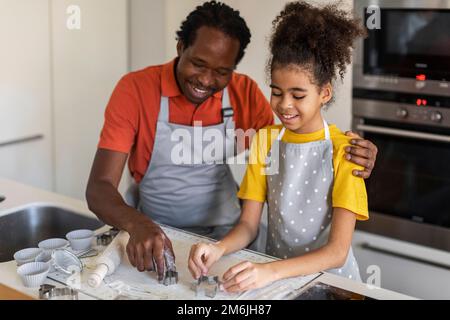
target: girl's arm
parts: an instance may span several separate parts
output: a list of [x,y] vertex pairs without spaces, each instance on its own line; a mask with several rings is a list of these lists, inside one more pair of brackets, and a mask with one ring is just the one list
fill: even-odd
[[237,251],[246,247],[256,238],[258,231],[263,207],[264,203],[251,200],[244,200],[241,216],[238,223],[222,240],[217,243],[217,245],[223,252],[223,256]]
[[355,227],[356,219],[356,215],[351,211],[341,208],[333,208],[333,215],[328,243],[322,247],[316,250],[298,257],[273,262],[265,264],[255,264],[248,262],[241,263],[229,269],[223,276],[225,282],[223,287],[230,292],[235,292],[244,291],[261,287],[277,280],[298,276],[312,274],[325,270],[334,268],[338,268],[344,265],[351,245],[353,232]]
[[242,211],[238,224],[220,241],[212,244],[206,243],[199,243],[192,246],[189,257],[188,264],[189,269],[193,277],[197,280],[202,275],[206,275],[210,267],[223,256],[234,252],[246,247],[255,239],[257,235],[264,203],[251,200],[244,200]]

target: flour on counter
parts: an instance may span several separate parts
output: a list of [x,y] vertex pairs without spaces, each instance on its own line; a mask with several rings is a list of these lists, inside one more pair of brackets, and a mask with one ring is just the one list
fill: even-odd
[[[198,242],[213,242],[203,237],[168,227],[162,227],[167,236],[171,239],[176,258],[176,263],[179,279],[178,284],[168,286],[158,283],[156,272],[140,272],[130,264],[126,256],[120,265],[112,275],[106,277],[101,285],[97,288],[90,287],[87,283],[89,273],[95,265],[95,258],[88,258],[84,260],[85,268],[81,275],[79,291],[92,297],[103,300],[124,299],[165,300],[194,300],[199,299],[191,289],[191,285],[194,281],[188,269],[187,262],[191,246]],[[232,300],[243,299],[248,300],[269,299],[282,299],[290,292],[306,285],[320,274],[315,274],[305,277],[299,277],[277,281],[263,288],[252,290],[239,294],[233,294],[219,291],[213,300]],[[274,258],[255,252],[246,250],[242,250],[236,253],[225,256],[212,266],[209,274],[221,277],[229,268],[243,261],[250,261],[254,263],[262,263],[273,261]],[[67,276],[53,272],[48,277],[60,282],[66,283]],[[210,298],[201,297],[205,300]]]

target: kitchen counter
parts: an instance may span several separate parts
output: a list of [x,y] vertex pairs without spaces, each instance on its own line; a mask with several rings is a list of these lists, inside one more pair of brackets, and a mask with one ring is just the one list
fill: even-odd
[[[0,216],[5,215],[20,208],[33,204],[39,204],[54,205],[78,212],[89,217],[95,217],[95,215],[89,211],[85,202],[28,186],[12,181],[0,178],[0,194],[6,196],[6,200],[0,203]],[[342,277],[327,273],[322,273],[313,281],[317,281],[369,297],[382,300],[415,299],[411,297],[391,291],[375,287],[362,283],[358,283]],[[27,288],[23,286],[19,277],[16,272],[16,265],[15,261],[8,261],[10,262],[0,263],[0,283],[8,286],[32,297],[38,298],[38,289],[32,288]],[[80,294],[79,299],[93,299],[84,294]],[[57,285],[51,280],[47,280],[47,283]]]
[[[6,179],[0,178],[0,195],[5,196],[6,199],[0,203],[0,217],[8,214],[12,211],[15,211],[28,206],[31,204],[38,205],[52,205],[73,211],[85,216],[92,218],[97,218],[88,208],[86,202],[61,195]],[[32,288],[27,288],[23,286],[21,280],[16,272],[17,267],[14,260],[9,262],[0,263],[0,283],[32,297],[38,299],[38,289]],[[49,279],[45,282],[54,285],[60,285]],[[89,296],[79,295],[83,299],[91,299]]]

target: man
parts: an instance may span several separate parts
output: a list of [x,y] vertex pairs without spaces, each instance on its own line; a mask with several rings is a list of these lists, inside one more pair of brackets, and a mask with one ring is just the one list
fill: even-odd
[[[105,113],[105,121],[86,192],[89,208],[105,223],[127,231],[130,235],[127,252],[130,263],[140,271],[151,270],[153,257],[159,270],[163,269],[163,250],[172,250],[171,242],[157,223],[173,226],[218,239],[224,236],[238,220],[240,212],[235,182],[225,159],[235,152],[232,138],[225,133],[235,129],[259,129],[273,123],[273,114],[269,104],[255,82],[247,76],[235,73],[235,68],[242,58],[251,36],[248,27],[237,11],[224,4],[211,1],[205,3],[189,14],[178,32],[177,59],[161,66],[154,66],[127,75],[121,79],[113,93]],[[227,145],[223,153],[195,164],[174,163],[172,153],[176,145],[171,134],[180,129],[193,135],[199,122],[203,127],[218,129]],[[366,168],[363,172],[353,173],[364,178],[369,177],[375,161],[377,151],[375,146],[367,140],[355,139],[357,146],[350,149],[352,161]],[[126,204],[117,189],[129,154],[129,169],[139,186],[139,210]],[[198,141],[187,146],[195,155],[205,147],[205,142]]]

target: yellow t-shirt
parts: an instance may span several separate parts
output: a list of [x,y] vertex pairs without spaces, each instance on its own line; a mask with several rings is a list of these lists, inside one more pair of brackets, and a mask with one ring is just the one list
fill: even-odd
[[[353,176],[352,171],[356,169],[361,171],[363,168],[346,160],[345,157],[345,147],[349,146],[351,138],[346,135],[334,125],[329,126],[331,139],[333,143],[333,155],[334,181],[332,195],[332,206],[346,209],[355,213],[358,220],[366,220],[369,218],[368,211],[368,204],[365,184],[363,179],[358,177]],[[246,172],[238,193],[238,198],[262,202],[266,202],[267,186],[266,176],[264,173],[264,166],[265,160],[273,142],[278,137],[283,125],[275,125],[261,129],[254,137],[251,148],[249,162]],[[288,143],[306,143],[325,139],[324,129],[316,132],[305,134],[297,134],[287,129],[281,141]]]

